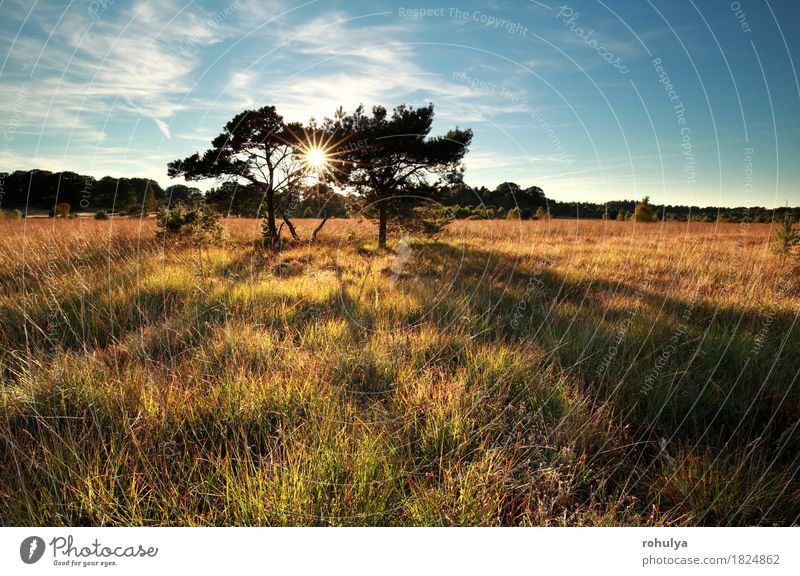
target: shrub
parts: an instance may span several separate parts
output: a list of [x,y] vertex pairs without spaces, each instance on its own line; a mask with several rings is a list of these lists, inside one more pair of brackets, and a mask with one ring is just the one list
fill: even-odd
[[97,220],[107,220],[109,217],[106,211],[104,210],[99,210],[95,212],[94,217]]
[[548,212],[542,207],[538,207],[536,211],[536,219],[539,220],[546,220],[550,218],[550,216]]
[[475,214],[474,208],[468,205],[464,206],[456,205],[451,208],[454,212],[456,218],[464,219],[469,217]]
[[454,215],[453,211],[445,207],[425,205],[414,208],[413,230],[417,230],[429,238],[436,238],[454,219]]
[[156,213],[157,231],[157,238],[189,239],[203,243],[218,243],[224,239],[224,229],[221,223],[219,214],[210,207],[204,204],[195,204],[188,207],[181,202],[170,208],[164,206]]
[[513,219],[517,220],[521,218],[521,214],[519,209],[518,207],[514,207],[508,211],[506,218],[509,219]]
[[409,204],[396,209],[399,218],[389,222],[390,227],[408,235],[420,235],[430,238],[435,238],[454,220],[454,211],[448,207],[426,204],[419,206]]
[[13,210],[7,213],[0,208],[0,219],[6,218],[15,219],[21,219],[23,216],[23,212],[18,209]]
[[135,205],[128,207],[125,211],[124,209],[124,214],[131,218],[139,218],[143,219],[148,217],[148,212],[140,206]]
[[634,220],[637,222],[656,222],[658,219],[649,202],[649,197],[645,196],[640,202],[637,202],[634,213]]
[[62,202],[57,204],[55,208],[55,216],[65,218],[69,216],[71,208],[69,203]]
[[789,255],[794,252],[794,248],[800,243],[800,233],[794,229],[794,222],[793,217],[787,214],[773,233],[771,247],[774,252],[783,256]]

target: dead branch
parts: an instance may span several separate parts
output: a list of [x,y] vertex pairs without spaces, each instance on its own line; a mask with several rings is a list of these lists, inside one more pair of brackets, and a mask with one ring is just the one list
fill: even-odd
[[322,228],[325,224],[328,219],[328,215],[326,213],[318,226],[314,229],[312,233],[311,240],[312,243],[316,241],[316,238],[318,233]]

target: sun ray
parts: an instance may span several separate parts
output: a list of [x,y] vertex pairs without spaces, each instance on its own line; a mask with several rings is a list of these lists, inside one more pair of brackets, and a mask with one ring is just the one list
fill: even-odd
[[326,151],[318,147],[310,147],[304,151],[304,162],[310,170],[317,172],[325,168],[327,164],[328,160]]
[[293,142],[297,156],[303,167],[307,179],[319,181],[329,181],[336,186],[340,184],[346,171],[343,166],[349,151],[353,149],[353,145],[346,145],[350,136],[343,136],[339,130],[324,130],[313,127],[295,127],[289,130],[289,137],[286,142]]

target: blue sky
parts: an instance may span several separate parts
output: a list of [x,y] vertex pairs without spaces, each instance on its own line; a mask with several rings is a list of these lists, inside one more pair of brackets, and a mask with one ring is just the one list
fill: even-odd
[[456,125],[472,128],[476,135],[466,160],[468,184],[493,187],[504,181],[541,186],[550,198],[599,202],[650,195],[655,203],[734,206],[800,204],[800,89],[795,64],[800,65],[800,43],[792,29],[800,20],[800,3],[792,1],[609,0],[560,3],[545,1],[431,2],[239,1],[217,2],[96,0],[68,2],[0,0],[0,129],[3,133],[0,170],[39,168],[103,175],[152,177],[167,186],[166,162],[205,148],[227,120],[242,109],[274,104],[287,119],[323,118],[339,107],[435,103],[437,133]]

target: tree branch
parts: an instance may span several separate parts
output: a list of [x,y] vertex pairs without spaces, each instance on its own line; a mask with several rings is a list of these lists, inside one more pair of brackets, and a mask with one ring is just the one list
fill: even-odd
[[314,229],[312,233],[311,240],[312,243],[316,241],[317,234],[318,234],[329,218],[326,212],[323,219],[318,226]]

